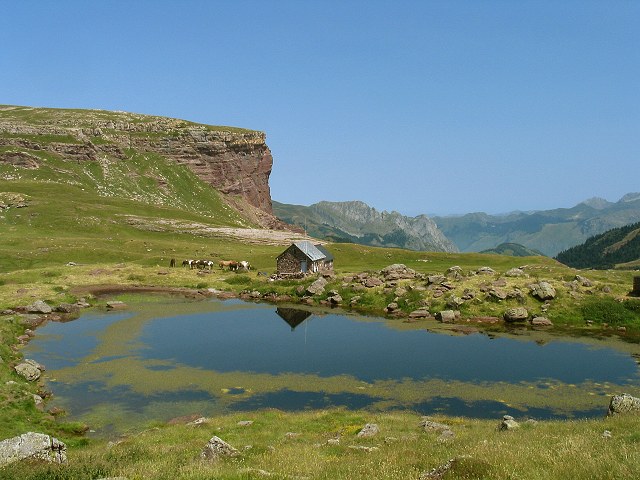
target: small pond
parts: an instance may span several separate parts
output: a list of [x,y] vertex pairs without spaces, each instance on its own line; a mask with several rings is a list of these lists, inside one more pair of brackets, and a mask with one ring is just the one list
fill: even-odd
[[84,314],[80,319],[65,323],[51,322],[37,329],[37,335],[26,348],[25,355],[45,365],[48,387],[54,394],[53,404],[68,410],[68,419],[81,419],[101,431],[120,430],[123,426],[193,414],[209,416],[221,413],[269,408],[292,410],[338,407],[378,410],[410,409],[421,414],[440,414],[495,418],[508,413],[516,417],[551,418],[601,417],[606,411],[610,395],[624,391],[637,394],[640,388],[637,345],[591,339],[561,338],[540,331],[522,335],[455,334],[434,321],[410,323],[392,320],[243,302],[238,300],[196,302],[164,297],[133,304],[125,311]]

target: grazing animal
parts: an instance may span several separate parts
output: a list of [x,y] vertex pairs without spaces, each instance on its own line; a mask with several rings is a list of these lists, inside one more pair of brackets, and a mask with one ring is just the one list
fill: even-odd
[[239,264],[244,270],[249,271],[251,268],[250,264],[248,261],[244,261],[244,260],[240,262],[239,263]]
[[174,267],[176,266],[176,262],[175,258],[171,258],[170,263],[170,267]]
[[225,267],[229,270],[237,270],[239,265],[238,262],[231,260],[223,260],[219,262],[219,264],[220,268],[224,271]]

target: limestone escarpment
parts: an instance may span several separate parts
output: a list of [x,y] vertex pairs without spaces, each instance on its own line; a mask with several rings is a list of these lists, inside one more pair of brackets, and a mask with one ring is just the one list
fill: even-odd
[[203,125],[182,120],[120,112],[93,110],[66,110],[0,106],[0,162],[28,168],[37,168],[38,157],[23,152],[16,153],[5,147],[18,147],[25,150],[49,152],[69,161],[126,160],[133,151],[160,155],[188,167],[203,180],[228,197],[234,206],[247,202],[253,216],[267,223],[273,223],[269,181],[273,159],[262,132],[234,128]]

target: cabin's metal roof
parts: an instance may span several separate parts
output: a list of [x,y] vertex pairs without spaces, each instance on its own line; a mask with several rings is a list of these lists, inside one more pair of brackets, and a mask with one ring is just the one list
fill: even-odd
[[319,244],[314,246],[325,256],[324,260],[327,261],[333,261],[334,259],[333,255],[322,245]]
[[320,260],[325,258],[325,254],[320,251],[314,244],[308,241],[300,241],[293,244],[304,253],[309,259],[313,261]]

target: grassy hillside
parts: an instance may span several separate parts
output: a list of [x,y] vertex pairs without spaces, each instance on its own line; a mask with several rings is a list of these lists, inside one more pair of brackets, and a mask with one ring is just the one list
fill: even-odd
[[520,257],[543,255],[542,253],[534,249],[531,249],[519,244],[515,243],[503,243],[491,249],[485,250],[479,253],[491,254],[506,255]]
[[640,223],[636,223],[627,226],[610,230],[602,234],[591,237],[584,244],[573,247],[558,254],[557,259],[561,262],[575,268],[588,268],[605,269],[614,267],[636,269],[640,263]]
[[[59,466],[27,461],[0,469],[0,479],[81,479],[113,477],[166,479],[251,478],[387,479],[419,478],[457,458],[441,478],[630,478],[639,468],[638,418],[538,423],[513,432],[497,432],[497,421],[456,418],[437,418],[452,426],[455,436],[443,439],[418,427],[419,417],[413,412],[379,413],[338,410],[292,413],[261,411],[207,419],[202,427],[152,423],[147,430],[134,432],[112,444],[84,436],[87,427],[36,409],[33,394],[46,394],[45,386],[24,381],[11,368],[22,358],[19,338],[25,334],[30,319],[14,313],[0,315],[0,440],[32,430],[60,437],[69,447],[69,465]],[[151,153],[128,150],[126,160],[74,162],[62,155],[13,145],[0,150],[0,311],[43,299],[53,306],[85,298],[96,308],[104,308],[106,299],[92,294],[91,286],[144,286],[188,288],[193,296],[208,288],[237,293],[247,291],[260,296],[287,295],[296,303],[314,278],[273,282],[255,272],[274,273],[276,257],[289,242],[273,232],[242,236],[252,224],[226,205],[222,197],[188,170]],[[442,274],[457,264],[466,277],[452,282],[451,295],[461,296],[468,289],[478,293],[477,299],[460,308],[464,316],[501,315],[505,308],[522,304],[538,313],[544,304],[526,293],[523,298],[485,301],[479,293],[483,283],[507,281],[510,288],[528,292],[528,283],[548,279],[559,291],[557,299],[548,304],[547,314],[558,326],[552,331],[572,335],[588,332],[598,338],[617,335],[627,340],[628,349],[635,351],[640,324],[636,306],[624,297],[631,286],[632,272],[622,271],[579,272],[544,256],[519,257],[470,253],[430,253],[334,242],[327,247],[334,254],[336,275],[326,288],[342,294],[346,310],[356,294],[345,277],[362,272],[376,272],[393,263],[402,263],[422,274]],[[378,315],[394,299],[404,314],[427,303],[434,311],[445,308],[448,297],[436,298],[420,279],[420,290],[401,280],[405,293],[379,286],[361,294],[358,311]],[[168,268],[169,258],[248,259],[256,269],[249,273]],[[202,462],[198,454],[212,435],[218,435],[242,451],[239,457],[212,463]],[[368,440],[355,437],[358,430],[367,422],[379,423],[381,434]],[[16,109],[11,115],[27,116],[32,123],[52,121],[46,112]],[[503,279],[506,270],[526,265],[528,277]],[[38,141],[73,144],[74,136],[38,137]],[[586,287],[573,283],[577,272],[588,276],[594,286]],[[388,317],[401,328],[426,328],[423,324],[405,324],[403,318]],[[497,273],[487,276],[474,274],[482,266],[491,266]],[[620,315],[618,324],[627,330],[610,329],[611,314]],[[79,122],[77,111],[63,111],[66,121]],[[19,154],[23,167],[1,160]],[[255,421],[253,427],[239,427],[238,420]],[[114,112],[93,112],[97,115],[122,118]],[[606,428],[614,433],[612,438],[601,437]],[[317,307],[328,294],[313,299]],[[143,122],[150,120],[133,116],[130,121]],[[587,317],[596,323],[585,327]]]

